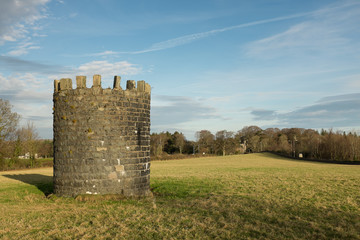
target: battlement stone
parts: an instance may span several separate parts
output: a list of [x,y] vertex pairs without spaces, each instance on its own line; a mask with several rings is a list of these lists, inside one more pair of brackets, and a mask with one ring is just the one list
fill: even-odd
[[[127,80],[126,85],[126,90],[133,91],[144,92],[150,94],[151,92],[151,87],[149,84],[142,80],[136,82],[135,80]],[[61,91],[68,90],[72,90],[72,79],[68,78],[63,78],[59,80],[54,80],[54,93]],[[76,76],[76,89],[87,89],[86,84],[86,76]],[[93,75],[93,83],[92,88],[101,88],[101,75]],[[118,90],[122,90],[122,89],[120,85],[121,81],[121,77],[119,76],[114,76],[113,89]]]
[[72,89],[72,80],[69,78],[64,78],[60,79],[60,81],[59,90],[65,90]]
[[101,75],[93,75],[93,86],[91,87],[101,87]]
[[135,90],[136,88],[136,82],[133,80],[127,80],[126,89],[129,90]]
[[77,88],[81,89],[82,88],[86,88],[86,76],[76,76],[76,78]]
[[114,76],[114,80],[113,89],[121,89],[120,83],[121,81],[121,77],[119,76]]

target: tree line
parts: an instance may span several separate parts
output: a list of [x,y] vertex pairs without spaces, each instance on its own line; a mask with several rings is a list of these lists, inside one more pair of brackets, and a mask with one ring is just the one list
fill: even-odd
[[48,140],[40,139],[36,129],[32,122],[28,121],[25,126],[19,126],[20,115],[12,111],[12,107],[8,100],[0,99],[0,170],[29,167],[38,166],[36,162],[36,158],[49,158],[53,156],[53,145],[52,140]]
[[360,161],[360,138],[356,132],[348,132],[328,130],[323,130],[319,131],[311,129],[297,128],[286,128],[282,129],[276,128],[268,128],[264,130],[257,126],[247,126],[236,132],[224,130],[219,131],[214,134],[207,130],[202,130],[195,133],[196,141],[188,141],[182,133],[176,132],[172,134],[168,132],[156,133],[151,134],[151,155],[157,157],[166,154],[182,153],[185,154],[199,154],[204,155],[208,154],[217,155],[227,155],[247,153],[254,153],[267,151],[279,153],[291,157],[303,158],[320,160],[343,161]]
[[[360,161],[360,138],[356,132],[347,132],[328,130],[323,130],[319,131],[311,129],[295,128],[268,128],[264,130],[257,126],[247,126],[236,132],[224,130],[219,131],[214,134],[207,130],[202,130],[195,133],[195,141],[188,141],[183,133],[177,131],[173,133],[167,132],[155,133],[151,133],[150,152],[153,159],[160,158],[165,155],[186,155],[190,154],[197,155],[227,155],[247,153],[253,153],[267,151],[280,153],[292,157],[301,157],[311,159],[316,159],[336,161]],[[8,165],[19,163],[19,158],[30,158],[30,165],[35,164],[35,159],[41,157],[45,158],[53,156],[53,144],[52,140],[41,140],[33,123],[29,122],[24,126],[18,127],[20,115],[12,111],[12,107],[8,101],[0,99],[0,166]]]

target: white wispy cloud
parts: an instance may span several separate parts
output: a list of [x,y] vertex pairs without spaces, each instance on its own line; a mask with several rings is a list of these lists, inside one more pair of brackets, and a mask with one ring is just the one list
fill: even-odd
[[52,104],[51,100],[52,92],[52,88],[47,77],[33,73],[27,73],[23,74],[19,73],[14,73],[7,76],[0,73],[0,83],[1,87],[0,92],[0,98],[9,100],[13,106],[13,110],[21,115],[21,120],[20,125],[25,124],[27,120],[32,120],[38,129],[47,128],[42,132],[42,137],[51,138],[51,129],[52,117],[51,113]]
[[41,92],[46,92],[49,88],[49,82],[46,76],[39,74],[29,72],[24,74],[18,73],[14,73],[10,75],[4,75],[0,73],[0,82],[1,86],[0,95],[0,99],[3,95],[7,99],[16,101],[17,100],[25,100],[31,102],[41,101],[51,96],[51,94],[44,94]]
[[62,73],[71,72],[71,68],[58,65],[52,65],[36,61],[26,60],[23,59],[18,57],[10,56],[4,56],[0,55],[0,71],[6,72],[10,71],[14,73],[39,73],[48,75],[49,74]]
[[183,36],[156,43],[144,50],[132,52],[136,54],[149,52],[162,50],[175,47],[182,45],[187,44],[200,39],[209,37],[215,35],[219,33],[242,28],[264,24],[296,18],[303,17],[308,15],[311,13],[302,13],[291,15],[274,18],[256,21],[227,27],[208,31],[204,32],[196,33]]
[[223,120],[224,118],[218,113],[217,109],[211,106],[207,105],[200,101],[195,98],[179,96],[154,95],[152,100],[153,102],[151,118],[152,120],[152,124],[155,128],[165,126],[163,125],[175,127],[182,123],[189,122],[196,120],[213,119],[219,119]]
[[341,78],[344,80],[345,86],[343,87],[346,87],[350,89],[360,89],[360,74],[353,74],[355,75],[346,76],[345,78]]
[[311,105],[302,107],[296,110],[283,113],[278,113],[272,110],[255,110],[251,111],[254,120],[274,120],[276,123],[271,126],[274,127],[292,127],[315,128],[327,128],[360,127],[359,119],[360,117],[360,110],[358,106],[360,105],[360,93],[354,93],[352,94],[347,94],[327,97],[323,98]]
[[210,37],[217,34],[237,29],[248,27],[274,22],[287,20],[307,16],[311,14],[311,12],[302,13],[291,15],[279,17],[262,20],[250,22],[232,26],[216,29],[211,30],[203,32],[195,33],[174,38],[152,44],[150,47],[142,50],[134,51],[112,51],[108,50],[100,53],[88,54],[91,56],[102,56],[120,54],[139,54],[163,50],[176,47],[187,44],[205,38]]
[[[12,102],[22,101],[31,102],[46,101],[50,102],[52,91],[52,82],[54,79],[67,78],[72,78],[75,85],[75,77],[78,75],[84,75],[90,78],[95,74],[101,74],[104,80],[103,83],[103,87],[111,86],[114,75],[131,76],[141,73],[142,69],[141,66],[125,61],[112,62],[104,61],[93,61],[84,63],[78,66],[72,67],[53,66],[19,59],[20,58],[5,56],[0,56],[0,71],[12,70],[10,74],[0,73],[0,98],[4,98],[9,100]],[[37,112],[32,112],[35,117]]]
[[27,54],[30,51],[28,50],[40,49],[40,46],[35,45],[35,43],[28,41],[31,39],[24,41],[20,43],[19,44],[19,45],[14,48],[14,49],[7,53],[7,55],[12,56],[18,56]]
[[[358,1],[346,1],[339,4],[331,5],[319,10],[261,20],[231,26],[182,36],[155,43],[148,48],[136,51],[116,51],[108,50],[103,52],[85,55],[88,56],[105,56],[123,54],[140,54],[150,52],[159,51],[172,48],[191,43],[195,41],[213,36],[220,33],[243,28],[275,22],[288,20],[297,18],[306,17],[312,19],[296,25],[284,32],[252,43],[247,46],[247,55],[260,55],[265,51],[282,49],[295,46],[302,47],[312,47],[313,49],[326,46],[344,45],[348,43],[347,39],[340,36],[332,28],[336,26],[344,31],[344,27],[349,21],[353,21],[360,16],[358,8],[360,4]],[[349,24],[349,26],[354,26],[354,24]]]
[[119,52],[108,50],[103,52],[91,54],[85,55],[86,56],[106,56],[117,55],[122,53],[124,52]]
[[102,77],[102,85],[104,88],[113,86],[113,80],[114,76],[120,76],[124,79],[142,73],[142,67],[136,64],[125,61],[111,62],[104,60],[102,61],[93,61],[84,63],[78,66],[64,67],[58,71],[47,75],[47,78],[51,80],[65,78],[71,78],[73,81],[73,87],[75,87],[75,76],[86,76],[88,80],[87,79],[87,84],[90,88],[92,83],[92,78],[94,74],[100,74]]
[[[354,26],[354,24],[346,24],[351,20],[356,20],[360,16],[358,8],[360,4],[358,1],[345,1],[343,2],[331,5],[319,10],[261,20],[231,26],[182,36],[155,43],[146,49],[134,51],[114,51],[108,50],[100,53],[88,54],[91,56],[104,56],[120,54],[140,54],[150,52],[159,51],[172,48],[191,43],[195,41],[213,36],[220,33],[243,28],[275,22],[288,20],[297,18],[306,17],[312,19],[291,27],[288,31],[271,37],[254,42],[248,46],[248,55],[261,54],[264,49],[271,49],[275,50],[292,46],[307,46],[311,43],[313,48],[322,46],[343,45],[347,43],[347,39],[340,36],[330,28],[335,26],[344,30],[344,26]],[[286,39],[281,41],[278,39]]]
[[[103,87],[112,86],[113,77],[116,75],[120,75],[123,79],[142,73],[143,71],[141,66],[127,61],[107,62],[109,61],[96,61],[86,62],[77,66],[69,66],[49,65],[34,61],[23,60],[22,58],[7,56],[0,56],[0,73],[0,84],[1,88],[0,94],[16,99],[18,90],[26,86],[34,88],[40,87],[41,88],[52,89],[52,81],[55,79],[68,78],[72,78],[75,85],[75,77],[79,75],[83,75],[91,79],[94,74],[100,74],[103,79]],[[5,72],[9,72],[10,70],[11,74],[5,74]],[[34,93],[34,98],[36,98],[36,93]],[[16,87],[13,90],[12,86]]]
[[76,70],[78,70],[78,74],[84,75],[88,75],[96,73],[108,76],[108,75],[112,76],[120,74],[125,75],[135,75],[140,73],[141,71],[141,67],[127,61],[112,62],[104,61],[92,61],[87,63],[86,63],[79,66]]
[[2,88],[2,89],[7,90],[13,90],[11,89],[15,87],[17,88],[21,88],[25,87],[25,81],[23,81],[17,77],[13,76],[6,77],[2,74],[0,72],[0,81]]
[[6,0],[2,0],[0,3],[1,10],[0,19],[0,45],[4,44],[7,41],[16,41],[27,36],[29,33],[29,28],[35,25],[36,22],[46,17],[46,11],[44,7],[50,0],[32,0],[24,1]]
[[[47,138],[51,138],[52,117],[51,113],[52,103],[53,84],[52,83],[54,79],[65,78],[72,78],[75,88],[75,75],[83,75],[88,76],[91,80],[92,74],[101,74],[103,78],[102,87],[112,86],[112,80],[114,75],[120,75],[124,78],[124,75],[135,75],[142,72],[141,66],[125,61],[114,62],[100,61],[92,61],[73,67],[52,66],[34,62],[22,60],[16,57],[0,56],[0,71],[3,69],[11,69],[12,73],[8,74],[0,73],[0,98],[9,100],[14,107],[14,111],[18,113],[22,116],[22,124],[29,120],[33,121],[36,127],[39,131],[42,137]],[[88,80],[88,85],[91,85],[91,81]]]
[[126,61],[109,62],[105,60],[99,61],[92,61],[83,63],[77,66],[71,66],[51,65],[43,63],[37,61],[25,60],[21,58],[17,57],[9,56],[0,56],[0,71],[6,72],[11,71],[16,75],[22,73],[29,74],[27,73],[36,74],[42,76],[46,76],[46,78],[54,79],[74,77],[74,76],[79,75],[91,76],[94,74],[100,74],[104,76],[124,75],[129,76],[133,76],[142,73],[142,68],[140,65]]
[[352,40],[352,36],[360,32],[357,26],[360,21],[360,1],[342,1],[311,13],[307,20],[292,26],[285,31],[266,38],[249,43],[245,48],[247,55],[251,57],[270,58],[286,55],[290,56],[307,55],[311,52],[311,55],[334,55],[343,54],[350,51],[357,51],[359,44]]

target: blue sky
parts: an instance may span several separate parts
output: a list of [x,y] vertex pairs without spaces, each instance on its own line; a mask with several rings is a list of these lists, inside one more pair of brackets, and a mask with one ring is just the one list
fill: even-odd
[[91,88],[92,74],[101,74],[103,88],[112,86],[113,75],[121,75],[123,88],[127,79],[144,80],[152,85],[152,132],[182,131],[188,139],[194,139],[195,132],[204,129],[215,132],[223,129],[237,131],[245,126],[256,125],[263,128],[272,127],[287,128],[291,127],[360,130],[360,0],[334,1],[257,0],[249,1],[225,0],[170,1],[166,0],[139,1],[115,0],[74,1],[66,0],[1,0],[0,5],[0,98],[9,100],[15,109],[22,117],[22,125],[28,120],[33,121],[42,138],[52,138],[52,104],[53,80],[65,77],[75,79],[76,75],[87,75],[87,86]]

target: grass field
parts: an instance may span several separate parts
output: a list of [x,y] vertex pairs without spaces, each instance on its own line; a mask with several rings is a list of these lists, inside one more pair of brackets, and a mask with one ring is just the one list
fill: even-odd
[[94,199],[90,201],[82,201],[70,198],[59,198],[50,194],[52,190],[52,168],[47,168],[5,172],[0,172],[0,239],[221,239],[360,239],[360,166],[313,163],[289,160],[268,154],[250,154],[246,155],[151,162],[151,185],[155,198],[135,200]]

